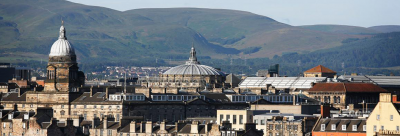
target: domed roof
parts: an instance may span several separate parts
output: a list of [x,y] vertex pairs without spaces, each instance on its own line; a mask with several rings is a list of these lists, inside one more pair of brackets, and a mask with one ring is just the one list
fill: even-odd
[[185,63],[187,64],[177,66],[170,69],[163,73],[165,75],[225,75],[222,72],[209,66],[203,65],[199,65],[201,64],[197,61],[196,52],[193,46],[191,50],[191,55],[189,59],[190,60]]
[[185,65],[180,65],[172,68],[163,73],[165,75],[224,75],[223,73],[209,66],[196,64],[183,64]]
[[51,48],[49,56],[51,57],[54,56],[71,56],[75,55],[75,52],[73,47],[68,41],[65,35],[65,31],[66,32],[64,27],[63,24],[60,28],[60,35],[58,40],[54,42]]

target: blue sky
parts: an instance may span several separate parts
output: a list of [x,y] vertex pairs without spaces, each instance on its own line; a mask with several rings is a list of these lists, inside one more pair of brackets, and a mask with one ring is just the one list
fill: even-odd
[[239,0],[167,0],[88,0],[68,0],[74,2],[89,5],[105,7],[121,11],[144,8],[165,8],[188,7],[202,8],[227,9],[246,11],[272,18],[280,22],[295,26],[304,25],[327,24],[346,25],[367,27],[379,25],[400,25],[400,0]]

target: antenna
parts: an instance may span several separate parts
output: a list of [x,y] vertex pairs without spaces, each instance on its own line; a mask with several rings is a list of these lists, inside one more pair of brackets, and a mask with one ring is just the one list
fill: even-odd
[[124,87],[124,93],[126,93],[126,72],[125,70],[125,75],[124,80],[125,78]]

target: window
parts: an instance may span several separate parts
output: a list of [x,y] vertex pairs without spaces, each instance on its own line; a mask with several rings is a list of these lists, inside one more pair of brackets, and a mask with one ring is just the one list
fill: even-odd
[[226,116],[226,120],[230,122],[230,115],[228,113]]
[[390,115],[390,121],[393,121],[393,115]]
[[3,128],[6,128],[6,123],[3,123]]
[[118,121],[120,121],[120,115],[118,113],[116,119]]
[[97,107],[96,105],[93,106],[95,110]]
[[346,129],[346,125],[342,125],[342,130],[345,131]]
[[220,124],[222,124],[223,118],[223,114],[220,114]]
[[105,106],[101,106],[102,111],[104,107]]
[[400,131],[400,127],[398,126],[396,126],[396,131]]
[[268,130],[273,130],[273,124],[269,124],[268,127],[269,125]]
[[26,122],[25,124],[24,122],[22,127],[25,129],[26,127]]
[[275,126],[275,130],[280,130],[281,129],[281,125],[277,124]]
[[236,124],[237,123],[236,119],[237,119],[235,114],[234,116],[233,114],[233,124]]
[[321,131],[325,131],[325,124],[321,124]]
[[261,125],[265,125],[265,120],[263,119],[260,120],[261,124]]
[[61,108],[64,108],[64,105],[61,105]]
[[75,110],[77,107],[77,105],[74,105]]
[[366,125],[363,125],[363,131],[366,131]]
[[100,132],[100,136],[103,136],[103,129],[101,129]]
[[87,107],[87,105],[84,105],[85,110]]
[[84,115],[84,120],[87,120],[87,114],[85,112],[84,114],[83,117]]
[[108,130],[108,135],[111,136],[112,134],[112,130]]
[[332,124],[331,126],[331,130],[336,130],[336,124]]
[[376,119],[379,120],[380,120],[380,115],[377,115]]
[[239,124],[243,124],[243,115],[239,115]]
[[384,130],[384,126],[382,124],[381,129],[382,130]]
[[258,122],[257,118],[256,120],[255,118],[254,123],[257,125],[259,125]]
[[352,131],[357,131],[357,125],[353,125],[352,127]]
[[22,104],[22,108],[25,108],[25,104]]
[[377,132],[377,128],[375,124],[373,127],[373,131],[376,132]]

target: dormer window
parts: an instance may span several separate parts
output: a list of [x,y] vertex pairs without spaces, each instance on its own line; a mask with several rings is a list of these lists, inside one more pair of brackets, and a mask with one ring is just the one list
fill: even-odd
[[331,130],[336,130],[336,124],[332,124],[331,126]]
[[342,131],[345,131],[346,129],[346,125],[342,125]]
[[325,124],[321,124],[321,131],[325,131]]
[[9,113],[11,114],[8,114],[8,118],[9,120],[13,119],[13,113]]
[[352,127],[352,131],[357,131],[357,125],[353,125]]

